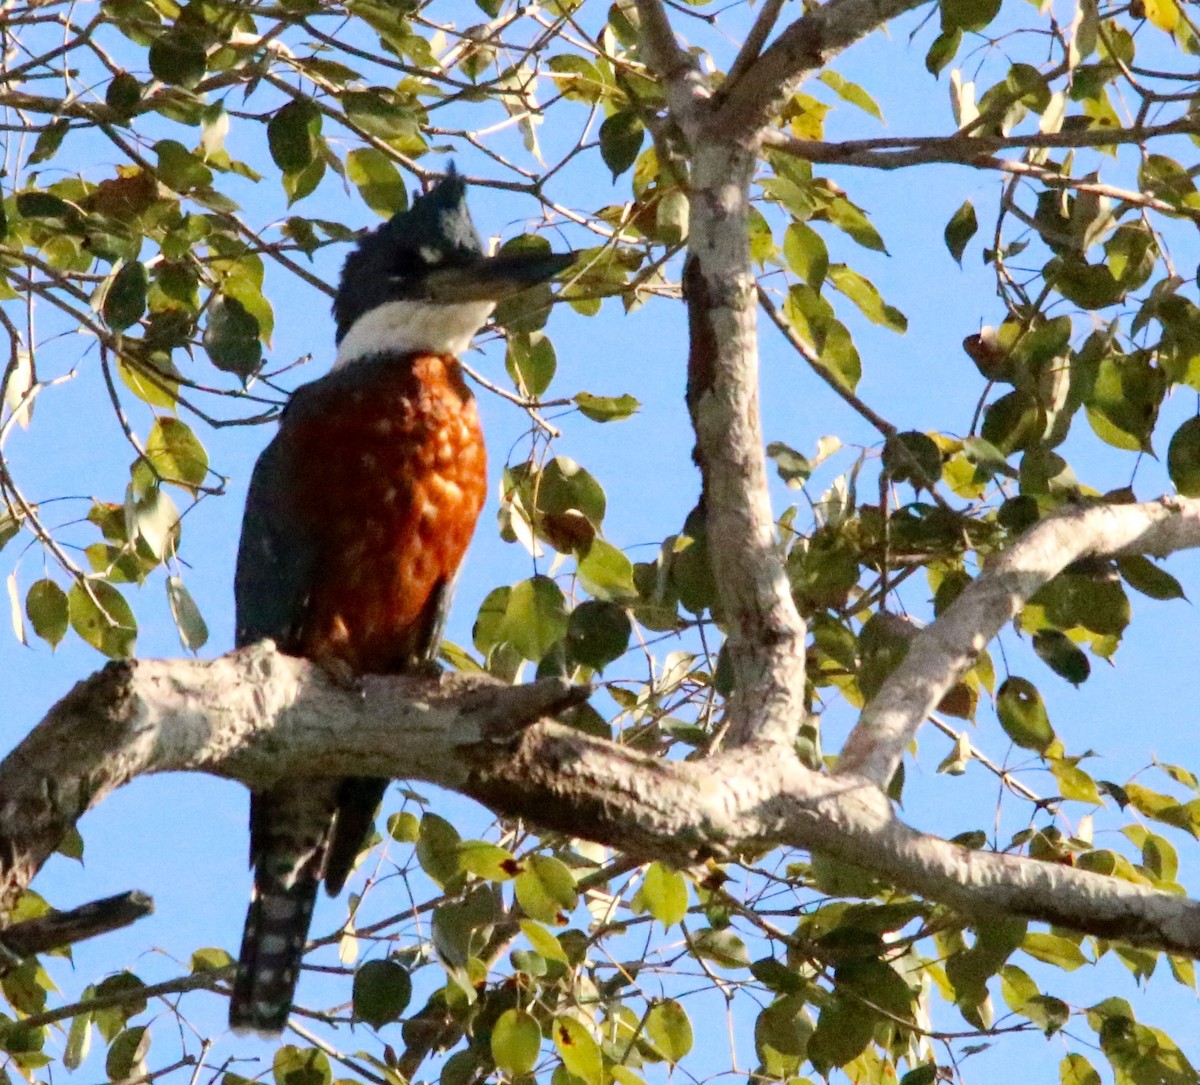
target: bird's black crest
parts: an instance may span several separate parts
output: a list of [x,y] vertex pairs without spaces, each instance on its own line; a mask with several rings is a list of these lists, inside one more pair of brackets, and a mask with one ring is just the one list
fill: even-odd
[[345,262],[333,308],[339,344],[357,318],[384,303],[409,297],[419,299],[422,276],[435,268],[469,265],[484,257],[482,243],[470,217],[465,198],[466,182],[451,168],[446,177],[425,194],[415,197],[409,209],[396,214],[386,223],[363,237]]

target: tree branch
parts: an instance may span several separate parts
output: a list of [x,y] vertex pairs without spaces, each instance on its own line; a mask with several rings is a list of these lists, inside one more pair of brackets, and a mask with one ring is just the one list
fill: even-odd
[[900,15],[921,6],[926,0],[829,0],[790,25],[734,85],[725,87],[715,121],[725,138],[753,139],[758,132],[780,109],[805,74],[823,67],[839,52]]
[[127,926],[152,913],[154,909],[152,898],[139,891],[132,891],[91,902],[68,911],[56,911],[20,922],[4,930],[0,936],[0,956],[6,951],[18,959],[78,942]]
[[845,744],[836,771],[840,775],[864,777],[884,788],[900,764],[905,750],[932,711],[1004,625],[1015,617],[1035,592],[1072,562],[1086,556],[1147,554],[1161,556],[1200,545],[1200,499],[1171,497],[1136,505],[1094,505],[1071,509],[1033,526],[964,590],[944,614],[914,637],[906,657],[869,703]]
[[1200,121],[1193,117],[1185,117],[1168,123],[1116,129],[1072,129],[1051,133],[1000,136],[955,134],[929,137],[880,137],[875,139],[829,142],[797,139],[775,131],[766,132],[763,139],[765,145],[813,162],[884,169],[897,169],[919,164],[950,163],[975,164],[976,159],[986,159],[1001,150],[1017,148],[1091,148],[1130,143],[1141,143],[1157,138],[1200,131]]
[[[1200,903],[1064,865],[967,849],[920,833],[899,821],[885,795],[867,779],[814,773],[776,746],[750,746],[696,762],[664,761],[553,723],[530,721],[578,700],[583,692],[553,680],[512,688],[481,677],[367,678],[362,695],[333,687],[312,664],[280,655],[267,643],[209,662],[185,660],[111,664],[74,689],[0,767],[0,839],[8,888],[37,865],[52,823],[62,824],[140,773],[194,769],[262,786],[282,774],[411,776],[453,788],[510,816],[614,846],[635,857],[661,859],[683,867],[781,845],[814,850],[866,869],[906,890],[952,906],[970,918],[1017,915],[1164,951],[1200,956]],[[1184,511],[1165,502],[1157,522],[1146,511],[1106,523],[1128,549],[1162,549],[1200,540],[1200,500]],[[1059,534],[1086,529],[1097,539],[1101,526],[1059,519]]]

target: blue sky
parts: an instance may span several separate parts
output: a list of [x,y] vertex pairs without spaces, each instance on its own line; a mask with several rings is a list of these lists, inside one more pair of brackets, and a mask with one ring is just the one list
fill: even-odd
[[[158,914],[127,931],[77,948],[75,972],[53,967],[67,1000],[107,970],[131,966],[147,979],[173,976],[194,947],[214,944],[236,951],[248,888],[244,792],[234,784],[194,775],[145,779],[110,798],[81,824],[88,850],[84,866],[54,858],[34,886],[63,907],[137,886],[155,895]],[[999,183],[993,175],[960,167],[926,167],[894,174],[830,171],[871,215],[893,256],[864,252],[839,235],[827,234],[833,255],[867,275],[910,320],[904,337],[849,319],[864,364],[860,395],[900,427],[963,433],[982,384],[959,342],[1000,315],[977,237],[959,269],[942,244],[942,226],[966,197],[976,201],[985,234]],[[600,317],[586,320],[562,308],[549,323],[560,367],[550,393],[634,394],[644,405],[637,417],[602,427],[574,414],[564,418],[556,451],[582,462],[605,485],[610,503],[605,535],[636,559],[648,557],[657,541],[680,528],[699,491],[683,399],[685,333],[680,306],[657,301],[628,316],[610,301]],[[1196,615],[1190,603],[1160,603],[1134,596],[1134,622],[1112,668],[1097,660],[1090,680],[1077,692],[1041,669],[1010,633],[1004,638],[1012,669],[1035,678],[1049,699],[1052,719],[1071,751],[1101,750],[1096,775],[1122,781],[1155,757],[1194,765],[1198,748],[1190,706],[1197,702]],[[6,450],[13,471],[32,498],[71,494],[117,499],[131,454],[107,414],[95,360],[69,337],[46,349],[64,369],[79,361],[78,377],[41,396],[31,430],[13,435]],[[232,647],[232,574],[241,505],[254,457],[269,438],[268,426],[200,432],[216,469],[231,478],[226,497],[202,501],[186,518],[183,575],[213,631],[205,658]],[[761,326],[764,435],[810,453],[820,435],[837,433],[848,447],[816,476],[813,495],[853,463],[855,442],[874,447],[878,438],[816,379],[765,320]],[[908,42],[915,18],[854,49],[837,69],[865,86],[882,105],[890,135],[951,130],[945,77],[936,83],[922,69],[928,33]],[[496,485],[505,458],[523,459],[527,426],[522,412],[492,395],[479,397],[492,460],[492,490],[461,583],[447,636],[466,645],[477,606],[490,587],[529,576],[533,566],[526,552],[495,538]],[[1,746],[12,746],[70,686],[103,661],[72,637],[54,653],[38,642],[26,648],[0,629]],[[950,744],[923,734],[920,767],[911,771],[905,814],[916,826],[947,834],[992,824],[997,788],[977,765],[963,783],[932,774]],[[313,363],[296,378],[323,374],[332,356],[333,327],[325,298],[268,270],[267,290],[277,309],[272,365],[313,352]],[[1190,1028],[1195,998],[1159,974],[1141,995],[1123,971],[1109,965],[1102,984],[1133,1001],[1139,1016],[1168,1029],[1200,1063],[1200,1043]],[[1080,477],[1101,489],[1127,482],[1131,458],[1102,446],[1081,420],[1068,448]],[[136,594],[141,656],[172,656],[181,653],[158,577]],[[297,210],[362,225],[377,221],[359,199],[330,180]],[[477,189],[471,206],[484,237],[519,234],[524,206]],[[259,223],[281,215],[281,201],[270,177],[259,186],[241,185],[238,197]],[[590,205],[623,199],[625,185],[577,172],[572,200]],[[0,556],[5,576],[16,558],[23,587],[43,575],[40,555],[11,544]],[[1101,976],[1084,969],[1053,989],[1086,1005],[1101,986]],[[1058,1042],[1020,1040],[1020,1049],[1050,1079],[1060,1053]],[[848,106],[829,118],[830,135],[859,135],[876,129]],[[232,152],[254,162],[261,130],[235,122],[229,141]],[[986,707],[976,739],[997,761],[1005,759],[1007,746]],[[504,381],[502,345],[492,341],[469,362],[496,381]],[[1150,497],[1170,488],[1159,463],[1139,468],[1139,496]],[[1000,1076],[1012,1051],[1002,1042],[994,1055],[982,1055],[978,1081]],[[1196,559],[1181,555],[1166,566],[1194,593],[1200,572]],[[1197,265],[1195,235],[1180,231],[1174,256],[1182,269]],[[482,828],[481,812],[449,797],[438,808]],[[343,250],[320,253],[313,269],[329,282],[335,278]],[[1200,889],[1186,862],[1195,843],[1168,831],[1184,859],[1183,878],[1193,891]],[[320,911],[313,931],[332,930],[343,913],[339,902]],[[1180,421],[1196,411],[1194,395],[1182,393],[1167,408]],[[904,593],[907,604],[918,610],[927,596],[922,582]],[[780,484],[774,492],[777,512],[796,497]],[[830,711],[833,735],[848,719],[843,705]],[[458,162],[469,172],[481,166],[462,152]],[[223,1001],[210,998],[214,1021],[224,1012]],[[132,418],[145,431],[148,410]],[[1005,819],[1026,816],[1006,806]]]

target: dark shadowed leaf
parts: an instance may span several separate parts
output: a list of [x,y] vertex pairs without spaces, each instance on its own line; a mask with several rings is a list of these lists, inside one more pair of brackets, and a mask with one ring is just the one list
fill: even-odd
[[1118,570],[1126,582],[1136,590],[1153,599],[1168,600],[1186,597],[1180,582],[1172,575],[1159,567],[1150,559],[1140,555],[1117,558]]
[[612,174],[614,179],[631,167],[636,159],[644,140],[644,129],[640,118],[632,111],[619,111],[606,118],[601,126],[599,135],[601,155]]
[[285,173],[299,173],[312,163],[317,153],[317,138],[321,129],[321,114],[315,104],[308,100],[294,99],[283,106],[273,115],[267,126],[268,147],[275,164]]
[[363,964],[355,973],[352,997],[354,1016],[375,1028],[379,1028],[400,1018],[412,997],[412,983],[408,971],[393,960],[372,960]]
[[1033,644],[1036,654],[1058,674],[1078,686],[1090,676],[1090,663],[1081,649],[1065,634],[1057,630],[1043,629],[1034,634]]
[[1179,492],[1185,496],[1192,497],[1200,496],[1200,415],[1187,420],[1176,431],[1171,440],[1168,450],[1168,470],[1171,480]]
[[221,370],[234,373],[245,380],[257,371],[262,357],[259,322],[239,300],[223,295],[210,308],[203,336],[203,343],[214,365]]
[[152,43],[149,52],[149,68],[155,78],[165,83],[191,89],[202,79],[206,70],[206,56],[203,43],[183,27],[173,27]]
[[612,602],[597,600],[586,600],[571,612],[566,635],[566,649],[571,660],[600,671],[627,651],[632,628],[627,609]]
[[104,298],[103,313],[106,323],[115,330],[121,331],[136,323],[145,312],[147,300],[148,278],[145,265],[136,259],[123,264],[113,277]]
[[145,1074],[145,1059],[151,1046],[151,1034],[146,1026],[138,1026],[124,1031],[115,1038],[109,1048],[105,1064],[106,1073],[110,1081],[120,1082]]

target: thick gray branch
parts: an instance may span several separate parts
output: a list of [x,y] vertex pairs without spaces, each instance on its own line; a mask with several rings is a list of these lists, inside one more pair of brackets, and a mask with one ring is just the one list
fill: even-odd
[[696,438],[695,457],[702,474],[702,497],[710,554],[720,591],[722,623],[735,676],[735,691],[729,713],[728,743],[739,746],[757,740],[791,743],[804,717],[804,622],[795,607],[770,504],[760,419],[756,321],[758,294],[748,265],[748,189],[755,156],[743,147],[706,139],[694,148],[691,194],[691,233],[683,283],[689,316],[688,405]]
[[510,816],[614,846],[640,859],[658,858],[683,866],[781,845],[820,851],[975,918],[1013,914],[1170,952],[1200,956],[1200,903],[1057,864],[969,850],[917,832],[899,821],[885,795],[868,780],[814,773],[780,747],[761,743],[695,762],[666,762],[549,722],[529,722],[577,700],[582,692],[553,681],[509,688],[479,677],[368,679],[362,696],[334,688],[310,664],[278,655],[266,644],[210,662],[150,661],[109,666],[76,688],[0,767],[0,831],[3,884],[14,893],[45,857],[51,837],[106,794],[139,774],[192,768],[262,786],[284,773],[411,776],[453,788]]
[[799,80],[806,74],[820,69],[845,48],[899,16],[922,5],[927,0],[829,0],[787,27],[735,84],[728,86],[718,113],[719,130],[729,139],[753,140],[759,129],[768,123],[795,90]]
[[909,743],[936,705],[974,663],[980,652],[1038,589],[1075,560],[1092,555],[1146,554],[1161,556],[1200,545],[1200,500],[1177,497],[1135,505],[1099,505],[1072,509],[1035,525],[977,578],[941,617],[915,637],[905,658],[864,711],[842,750],[837,772],[870,779],[884,787],[895,772]]

